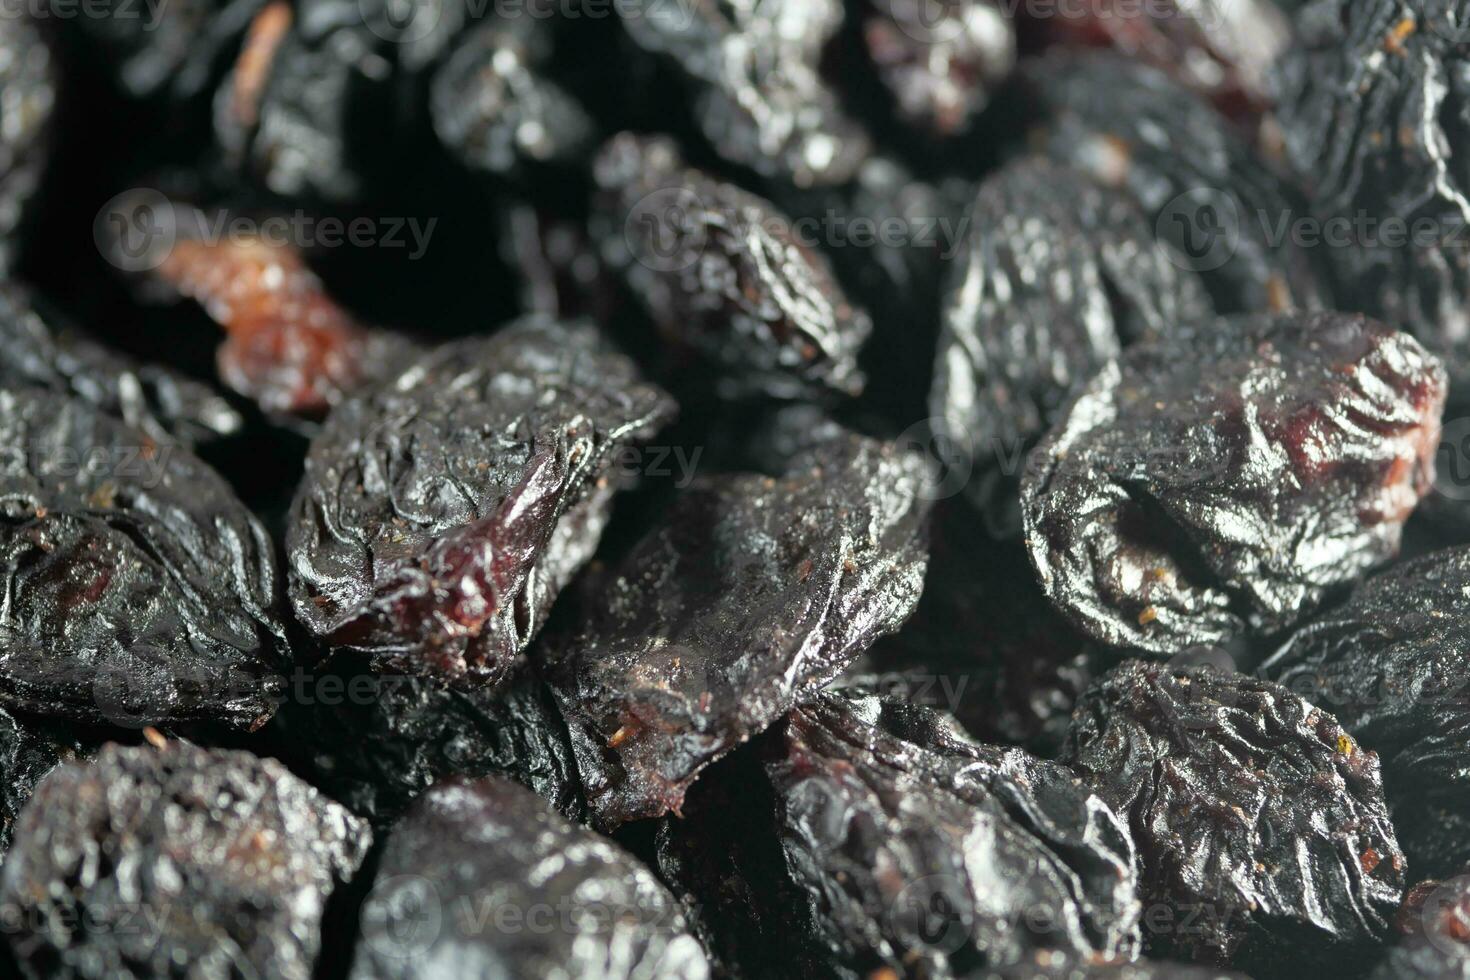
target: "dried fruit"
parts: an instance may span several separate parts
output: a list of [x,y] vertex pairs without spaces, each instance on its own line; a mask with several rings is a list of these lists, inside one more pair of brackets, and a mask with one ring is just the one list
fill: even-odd
[[189,445],[235,434],[244,425],[240,415],[208,387],[161,365],[139,364],[119,353],[111,351],[71,327],[59,325],[26,288],[12,282],[0,284],[0,345],[6,353],[0,361],[0,385],[13,388],[34,386],[83,400],[159,442],[176,441]]
[[1257,313],[1318,308],[1329,304],[1313,256],[1289,231],[1291,221],[1306,212],[1296,193],[1207,102],[1175,84],[1164,73],[1109,51],[1057,51],[1023,62],[1019,72],[1046,119],[1037,135],[1041,150],[1054,159],[1090,173],[1101,184],[1130,190],[1153,223],[1156,235],[1173,246],[1202,277],[1220,313]]
[[308,696],[289,698],[277,717],[277,734],[285,752],[301,757],[302,767],[323,790],[380,829],[390,827],[416,798],[440,777],[502,774],[532,788],[570,819],[580,818],[585,812],[567,732],[545,687],[523,667],[499,690],[460,690],[428,678],[367,673],[348,662],[331,663],[329,669],[301,682]]
[[1443,369],[1415,340],[1366,318],[1335,313],[1231,318],[1132,347],[1088,384],[1033,455],[1022,483],[1022,507],[1028,547],[1046,593],[1081,629],[1105,643],[1166,655],[1287,627],[1319,604],[1329,591],[1397,553],[1404,520],[1431,483],[1445,389]]
[[1470,602],[1470,549],[1454,548],[1407,561],[1361,584],[1347,602],[1297,630],[1261,668],[1263,673],[1334,713],[1362,744],[1383,757],[1385,788],[1394,810],[1395,827],[1414,873],[1431,877],[1455,874],[1470,861],[1470,816],[1466,812],[1470,781],[1460,761],[1470,741],[1470,700],[1465,691],[1461,667]]
[[177,975],[181,963],[198,976],[257,975],[309,979],[319,948],[318,929],[329,894],[357,870],[371,839],[366,827],[276,763],[237,751],[207,750],[172,741],[159,748],[106,746],[92,763],[66,763],[43,780],[16,824],[14,842],[0,873],[0,902],[17,913],[9,943],[29,976],[140,978]]
[[627,4],[617,7],[628,35],[644,50],[673,59],[694,91],[696,119],[704,135],[724,159],[768,177],[781,178],[799,187],[842,184],[869,153],[870,141],[862,127],[843,112],[839,97],[823,80],[819,68],[824,49],[840,31],[845,17],[839,0],[816,0],[784,6],[729,4],[713,0],[697,0],[687,5]]
[[275,708],[273,686],[288,663],[272,547],[263,529],[220,477],[179,445],[160,443],[84,403],[34,389],[0,391],[0,493],[3,499],[0,551],[7,600],[0,624],[0,703],[12,708],[86,721],[135,725],[187,721],[216,721],[251,729],[264,722]]
[[1470,251],[1465,247],[1467,228],[1466,182],[1456,158],[1469,150],[1465,118],[1468,84],[1461,71],[1470,20],[1470,4],[1457,0],[1333,0],[1315,4],[1298,19],[1299,42],[1283,55],[1277,68],[1278,110],[1286,154],[1309,191],[1312,211],[1335,236],[1324,250],[1336,272],[1344,304],[1402,326],[1443,357],[1456,385],[1466,377],[1470,330],[1466,300],[1470,293]]
[[252,26],[252,42],[243,46],[238,62],[216,95],[214,110],[215,137],[227,165],[279,196],[332,201],[356,200],[391,166],[394,144],[389,135],[405,126],[392,100],[394,16],[385,12],[386,5],[346,0],[310,0],[294,8],[277,0],[263,9]]
[[1103,677],[1079,701],[1064,758],[1128,823],[1141,863],[1141,898],[1147,906],[1168,911],[1144,917],[1151,952],[1267,970],[1351,964],[1384,935],[1404,888],[1404,864],[1383,798],[1378,758],[1344,731],[1331,715],[1276,684],[1212,667],[1175,667],[1130,660]]
[[565,820],[536,795],[511,781],[490,777],[477,780],[449,780],[436,785],[417,802],[387,840],[373,890],[363,908],[353,980],[466,975],[548,976],[701,980],[709,975],[708,965],[698,943],[688,934],[680,906],[648,869],[615,844]]
[[862,16],[863,35],[871,60],[891,92],[900,116],[934,135],[945,137],[966,131],[1016,63],[1016,31],[998,3],[987,0],[960,0],[933,8],[912,0],[867,0]]
[[[1068,399],[1126,345],[1155,340],[1212,314],[1200,279],[1168,245],[1157,242],[1146,218],[1128,194],[1098,185],[1082,172],[1025,157],[983,181],[972,209],[966,245],[948,275],[930,408],[948,442],[987,470],[1013,460],[1056,421]],[[1000,485],[1014,493],[1011,480]]]
[[797,397],[823,387],[858,395],[864,383],[855,358],[873,328],[866,313],[850,304],[824,257],[806,248],[794,234],[792,222],[766,201],[683,164],[671,140],[624,134],[612,139],[597,158],[596,177],[603,191],[602,212],[608,226],[604,244],[661,331],[670,339],[694,350],[719,368],[722,392],[734,396],[756,390],[775,397]]
[[[1019,31],[1033,43],[1107,47],[1169,74],[1176,82],[1212,102],[1221,113],[1248,126],[1272,105],[1268,77],[1272,64],[1289,46],[1291,39],[1289,21],[1273,0],[1159,0],[1143,5],[1122,0],[1101,0],[1076,7],[1080,15],[1055,16],[1055,9],[1022,5]],[[1035,9],[1039,16],[1025,16]]]
[[173,243],[155,273],[181,295],[197,300],[226,331],[227,339],[218,354],[219,375],[230,388],[258,402],[268,412],[318,419],[349,393],[396,372],[416,350],[408,339],[361,326],[329,296],[294,246],[271,243],[260,236],[215,238],[204,232],[225,219],[175,205],[176,229],[185,233]]
[[538,65],[549,57],[550,39],[546,20],[525,16],[485,21],[464,32],[433,81],[431,106],[435,131],[446,147],[468,168],[503,175],[528,166],[575,163],[585,159],[594,130],[592,122],[575,99],[541,73]]
[[[1124,824],[1068,770],[1022,752],[973,743],[943,714],[894,700],[829,693],[793,710],[763,746],[764,768],[775,798],[775,827],[784,855],[784,870],[799,895],[796,906],[766,911],[808,941],[825,974],[868,977],[889,970],[913,976],[946,977],[1020,965],[1039,950],[1068,951],[1100,962],[1135,955],[1139,936],[1132,847]],[[693,824],[671,832],[686,839],[707,831]],[[753,846],[741,840],[737,852],[746,853]]]
[[378,668],[432,676],[469,687],[502,682],[547,616],[552,600],[596,548],[617,485],[607,472],[615,451],[651,434],[671,418],[675,407],[661,390],[640,380],[634,364],[604,343],[591,325],[531,317],[502,328],[492,337],[444,345],[405,367],[402,374],[337,406],[311,447],[287,535],[292,603],[302,624],[329,644],[368,652]]
[[799,700],[820,690],[879,636],[897,629],[918,601],[925,565],[924,459],[893,446],[850,434],[797,457],[781,479],[751,474],[700,477],[678,496],[659,521],[592,593],[598,599],[578,631],[546,652],[546,673],[569,727],[590,810],[606,827],[679,810],[684,794],[703,768],[771,724]]

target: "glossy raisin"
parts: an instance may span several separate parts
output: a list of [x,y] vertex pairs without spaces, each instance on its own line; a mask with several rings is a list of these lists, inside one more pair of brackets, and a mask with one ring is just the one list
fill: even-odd
[[608,826],[678,810],[685,792],[704,767],[770,725],[797,701],[821,689],[878,637],[898,628],[917,603],[925,566],[927,501],[920,496],[926,475],[923,457],[863,437],[850,434],[799,456],[781,479],[754,474],[702,475],[676,498],[654,526],[589,594],[596,596],[582,624],[547,651],[547,674],[571,733],[590,808],[598,821]]
[[1103,677],[1079,701],[1064,757],[1128,823],[1141,863],[1142,899],[1154,913],[1144,919],[1149,950],[1210,962],[1228,961],[1247,970],[1350,964],[1384,937],[1405,885],[1405,866],[1383,796],[1378,757],[1345,731],[1330,714],[1276,684],[1209,666],[1175,667],[1130,660]]
[[676,147],[667,139],[621,134],[606,145],[595,163],[606,230],[604,245],[659,329],[675,343],[690,348],[718,368],[722,393],[735,396],[756,392],[790,399],[822,389],[857,395],[865,383],[856,356],[873,329],[869,316],[849,301],[824,256],[803,245],[790,220],[767,201],[683,164]]
[[362,908],[361,935],[351,975],[354,979],[477,976],[548,976],[703,980],[710,971],[698,942],[688,934],[680,906],[649,870],[614,843],[565,820],[536,795],[512,781],[489,777],[476,780],[449,780],[436,785],[417,802],[387,840],[374,887]]
[[41,714],[130,725],[206,720],[251,729],[263,723],[276,708],[275,685],[289,664],[273,548],[263,529],[220,477],[178,444],[160,443],[82,402],[32,389],[0,391],[0,485],[4,503],[0,551],[8,600],[0,635],[0,704]]
[[1030,460],[1022,484],[1022,507],[1028,547],[1046,593],[1081,629],[1105,643],[1166,655],[1283,629],[1306,615],[1337,587],[1397,554],[1403,523],[1431,482],[1445,390],[1444,370],[1414,339],[1365,318],[1335,313],[1230,318],[1130,348],[1086,386]]
[[501,683],[543,622],[558,591],[593,554],[618,484],[609,470],[615,451],[660,429],[675,409],[663,391],[641,381],[634,364],[606,344],[590,324],[531,317],[502,328],[490,338],[467,340],[437,348],[406,366],[402,374],[339,405],[311,446],[287,535],[291,601],[302,624],[330,645],[368,652],[380,668],[436,677],[469,687]]
[[64,764],[43,780],[17,822],[13,846],[0,872],[0,901],[21,913],[10,943],[27,975],[35,977],[152,977],[181,975],[181,963],[195,976],[263,975],[309,979],[320,944],[318,929],[328,897],[339,884],[352,876],[367,851],[371,836],[365,825],[274,762],[237,751],[205,750],[177,740],[158,747],[105,747],[93,762]]
[[1470,817],[1464,812],[1470,781],[1459,762],[1470,741],[1470,701],[1460,668],[1465,617],[1470,608],[1470,549],[1456,548],[1430,554],[1399,565],[1361,584],[1347,602],[1298,629],[1263,666],[1261,672],[1334,713],[1360,742],[1383,758],[1385,783],[1401,842],[1416,874],[1428,876],[1453,875],[1470,860]]

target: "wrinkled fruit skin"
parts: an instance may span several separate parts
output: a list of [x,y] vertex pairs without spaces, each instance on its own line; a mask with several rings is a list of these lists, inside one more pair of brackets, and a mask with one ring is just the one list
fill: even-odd
[[44,779],[16,825],[14,844],[0,872],[0,901],[24,914],[10,944],[29,976],[144,978],[181,975],[179,965],[187,963],[193,976],[258,975],[304,980],[312,975],[324,905],[335,887],[352,876],[367,851],[371,835],[364,825],[275,762],[237,751],[207,750],[172,741],[160,748],[106,746],[92,763],[68,763]]
[[1305,212],[1293,189],[1265,163],[1241,134],[1201,98],[1177,85],[1164,73],[1110,51],[1057,51],[1023,63],[1019,70],[1027,92],[1047,118],[1037,136],[1041,151],[1055,160],[1089,172],[1099,183],[1131,191],[1150,219],[1158,236],[1176,249],[1203,278],[1220,313],[1258,313],[1330,306],[1312,254],[1292,236],[1273,234],[1280,224]]
[[[1350,221],[1350,241],[1324,250],[1333,263],[1344,307],[1361,310],[1407,329],[1443,358],[1456,384],[1470,377],[1470,250],[1466,249],[1467,190],[1462,158],[1469,150],[1470,83],[1458,69],[1467,52],[1470,5],[1462,0],[1337,0],[1315,4],[1299,18],[1299,40],[1277,65],[1278,112],[1288,158],[1307,187],[1313,212],[1321,219]],[[1383,222],[1392,219],[1429,228],[1397,241],[1382,232]]]
[[236,434],[243,426],[242,417],[209,387],[161,365],[141,364],[106,348],[73,328],[57,325],[41,314],[35,297],[25,288],[10,281],[0,286],[0,347],[7,355],[0,362],[0,384],[9,387],[32,386],[84,400],[160,442],[176,441],[189,446]]
[[[580,820],[585,813],[570,743],[548,692],[526,668],[519,669],[502,689],[464,691],[428,678],[360,672],[341,664],[329,675],[340,679],[344,696],[329,704],[287,702],[278,716],[278,734],[286,751],[302,755],[302,767],[324,791],[381,830],[392,826],[408,806],[441,777],[502,774],[533,789],[567,817]],[[323,680],[317,680],[317,690],[329,690]]]
[[737,396],[755,392],[788,399],[826,389],[849,395],[859,395],[865,382],[856,357],[873,330],[870,317],[848,300],[825,258],[794,239],[792,223],[769,202],[703,172],[684,166],[671,140],[623,133],[612,139],[598,156],[596,171],[607,229],[605,247],[658,328],[673,341],[693,350],[719,370],[722,394]]
[[1470,549],[1456,548],[1438,552],[1399,565],[1361,584],[1348,601],[1297,630],[1261,669],[1265,675],[1331,711],[1363,743],[1383,757],[1386,790],[1395,810],[1395,826],[1416,876],[1451,876],[1470,861],[1469,779],[1461,762],[1470,743],[1470,700],[1465,689],[1463,662],[1470,611]]
[[683,7],[654,10],[633,3],[617,8],[628,36],[644,51],[671,59],[694,92],[696,122],[723,159],[799,187],[839,185],[847,181],[871,149],[871,140],[861,126],[842,111],[838,96],[819,75],[819,62],[827,45],[841,30],[845,14],[840,0],[815,0],[781,7],[727,4],[716,0],[695,0]]
[[640,381],[634,364],[601,341],[592,325],[531,317],[506,326],[489,338],[465,340],[431,351],[400,375],[338,406],[312,445],[287,532],[291,601],[302,624],[332,645],[364,651],[382,668],[435,677],[469,687],[498,685],[543,623],[554,596],[595,550],[616,488],[607,472],[615,451],[658,430],[675,412],[664,392]]
[[1022,484],[1022,511],[1028,546],[1045,592],[1080,628],[1104,643],[1165,655],[1287,627],[1319,604],[1329,590],[1397,554],[1403,523],[1431,482],[1445,392],[1444,370],[1416,341],[1367,318],[1339,314],[1292,314],[1226,319],[1130,349],[1089,383],[1030,459]]
[[685,792],[704,767],[767,727],[799,700],[820,690],[877,638],[898,628],[917,604],[925,569],[928,502],[920,495],[927,473],[923,457],[858,435],[847,434],[796,458],[781,479],[749,474],[698,477],[596,590],[597,602],[580,630],[548,652],[547,675],[571,734],[590,809],[599,823],[608,826],[678,811]]
[[943,714],[895,701],[827,694],[792,711],[775,737],[776,747],[764,766],[776,797],[777,825],[788,872],[806,896],[800,921],[813,923],[816,941],[847,976],[868,976],[885,967],[924,977],[964,976],[969,969],[1017,966],[1042,947],[1102,960],[1136,955],[1139,935],[1132,846],[1124,823],[1068,769],[1025,753],[971,742]]
[[1080,700],[1063,758],[1127,820],[1141,864],[1142,899],[1147,907],[1168,910],[1164,925],[1145,916],[1149,950],[1210,962],[1228,961],[1249,971],[1281,968],[1290,964],[1350,963],[1383,937],[1403,891],[1405,868],[1383,798],[1378,757],[1358,743],[1329,714],[1276,684],[1208,667],[1174,667],[1129,660],[1098,681]]
[[[689,934],[680,906],[647,868],[612,842],[562,818],[539,797],[511,781],[492,777],[476,780],[453,779],[436,785],[411,809],[386,842],[375,885],[364,904],[352,980],[396,980],[482,976],[646,978],[653,980],[705,980],[710,970],[698,942]],[[426,933],[412,927],[427,906],[440,928]],[[494,913],[494,909],[519,911],[519,922]]]
[[1070,396],[1127,345],[1156,339],[1213,313],[1200,278],[1169,245],[1156,241],[1150,222],[1126,192],[1101,186],[1083,172],[1026,157],[983,181],[970,214],[969,236],[946,284],[930,408],[949,441],[983,466],[994,466],[1037,439],[1055,422]]
[[264,722],[276,708],[271,689],[288,666],[273,550],[265,532],[221,477],[178,445],[158,442],[82,403],[32,389],[0,391],[0,492],[4,500],[0,534],[0,561],[8,600],[0,628],[0,704],[41,714],[132,727],[166,722],[215,721],[250,730]]

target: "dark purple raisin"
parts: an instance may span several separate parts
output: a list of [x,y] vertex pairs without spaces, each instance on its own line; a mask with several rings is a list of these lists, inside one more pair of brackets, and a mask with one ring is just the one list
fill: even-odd
[[353,980],[465,976],[602,977],[612,980],[704,980],[710,971],[700,944],[688,934],[680,904],[647,868],[616,844],[562,818],[542,799],[513,781],[489,777],[475,780],[449,780],[432,787],[403,818],[386,842],[373,888],[362,908]]
[[546,651],[547,674],[571,733],[590,808],[598,822],[610,826],[675,811],[702,769],[771,724],[800,699],[820,690],[877,638],[900,627],[918,601],[926,560],[926,472],[923,457],[850,433],[796,458],[781,479],[752,474],[701,476],[678,497],[630,553],[589,591],[591,608],[580,627]]
[[358,869],[372,838],[366,826],[275,762],[238,751],[207,750],[177,741],[154,746],[106,746],[93,762],[63,764],[42,781],[16,823],[13,846],[0,872],[0,901],[18,914],[9,943],[28,974],[38,976],[141,978],[178,975],[184,963],[192,974],[213,976],[256,975],[308,980],[320,948],[319,928],[328,896]]
[[1022,482],[1022,507],[1028,547],[1047,594],[1081,629],[1107,644],[1171,656],[1192,647],[1265,634],[1291,625],[1320,604],[1329,591],[1397,554],[1404,521],[1430,485],[1445,393],[1445,375],[1435,358],[1410,337],[1366,318],[1339,314],[1289,314],[1221,320],[1130,348],[1089,383],[1033,455]]
[[675,411],[664,392],[641,381],[634,364],[606,344],[590,324],[530,317],[502,328],[491,337],[444,345],[405,365],[402,374],[338,405],[311,446],[287,535],[292,603],[303,626],[333,646],[366,651],[380,668],[436,677],[468,687],[500,684],[543,623],[557,594],[596,549],[618,484],[609,470],[617,450],[660,429]]
[[1211,962],[1227,962],[1248,970],[1351,964],[1384,938],[1405,884],[1405,867],[1383,797],[1378,757],[1348,734],[1331,715],[1276,684],[1210,666],[1181,667],[1130,660],[1103,677],[1079,701],[1064,758],[1126,820],[1140,859],[1145,935],[1152,952]]

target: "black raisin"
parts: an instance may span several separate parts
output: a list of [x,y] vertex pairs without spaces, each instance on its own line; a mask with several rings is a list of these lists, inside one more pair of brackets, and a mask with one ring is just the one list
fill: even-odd
[[[1199,278],[1172,247],[1156,241],[1149,221],[1127,193],[1100,186],[1082,172],[1026,157],[990,177],[981,186],[969,215],[969,234],[946,284],[930,409],[950,447],[969,456],[979,469],[998,469],[1010,464],[1055,422],[1070,396],[1126,345],[1156,339],[1190,322],[1206,319],[1213,311]],[[1014,480],[1004,480],[998,485],[1014,497]]]
[[436,785],[417,802],[386,841],[373,890],[362,907],[361,935],[351,976],[355,979],[484,976],[647,978],[654,980],[704,980],[709,968],[698,942],[688,934],[680,905],[648,869],[614,843],[565,820],[542,799],[516,783],[489,776],[478,780],[449,780]]
[[571,733],[590,808],[601,823],[612,826],[677,810],[686,790],[705,766],[767,727],[800,699],[822,688],[878,637],[899,627],[917,603],[926,561],[926,472],[923,457],[863,437],[848,435],[798,457],[782,479],[749,474],[700,477],[678,496],[658,522],[596,589],[596,601],[581,629],[546,652],[548,676]]
[[1396,554],[1404,521],[1430,485],[1445,391],[1445,376],[1437,361],[1409,336],[1362,317],[1334,314],[1288,314],[1223,320],[1131,348],[1089,383],[1034,454],[1023,479],[1022,507],[1028,546],[1047,595],[1081,628],[1103,642],[1167,655],[1288,627],[1321,602],[1328,592]]
[[7,937],[26,973],[35,977],[177,977],[186,963],[189,974],[205,976],[262,975],[308,980],[319,949],[318,929],[329,894],[356,871],[371,841],[367,827],[273,761],[237,751],[205,750],[180,741],[159,746],[105,747],[91,763],[66,763],[43,780],[17,822],[13,845],[0,873],[0,900],[17,912],[16,931]]
[[1150,951],[1253,969],[1290,969],[1290,965],[1350,964],[1384,937],[1404,887],[1405,867],[1383,797],[1378,757],[1348,734],[1331,715],[1276,684],[1210,666],[1177,667],[1130,660],[1099,680],[1080,700],[1063,757],[1127,820],[1141,862],[1142,900],[1155,913],[1144,918]]
[[288,664],[273,548],[263,529],[219,476],[177,444],[160,443],[79,401],[28,388],[0,393],[0,551],[8,603],[0,629],[0,701],[15,708],[81,720],[135,725],[177,721],[218,721],[249,729],[263,723],[275,709],[273,687]]
[[1460,761],[1470,741],[1470,702],[1461,668],[1470,598],[1470,549],[1456,548],[1427,555],[1399,565],[1361,584],[1346,603],[1297,630],[1260,669],[1267,675],[1335,714],[1357,739],[1384,759],[1385,787],[1395,810],[1395,826],[1415,873],[1427,876],[1453,875],[1470,860],[1470,778]]
[[856,356],[873,329],[869,316],[848,300],[824,257],[806,247],[794,233],[793,222],[765,200],[684,164],[670,139],[624,134],[609,141],[595,164],[606,225],[605,244],[659,329],[678,344],[694,350],[720,368],[722,391],[737,396],[754,390],[777,397],[797,397],[822,387],[856,395],[865,383]]
[[310,449],[287,535],[291,598],[298,617],[313,634],[336,646],[367,651],[379,666],[475,686],[502,682],[542,624],[557,593],[593,554],[618,486],[608,471],[614,453],[633,440],[650,435],[671,418],[675,406],[661,390],[640,380],[633,363],[607,346],[590,324],[531,317],[504,327],[492,337],[443,345],[404,367],[403,374],[338,405]]

